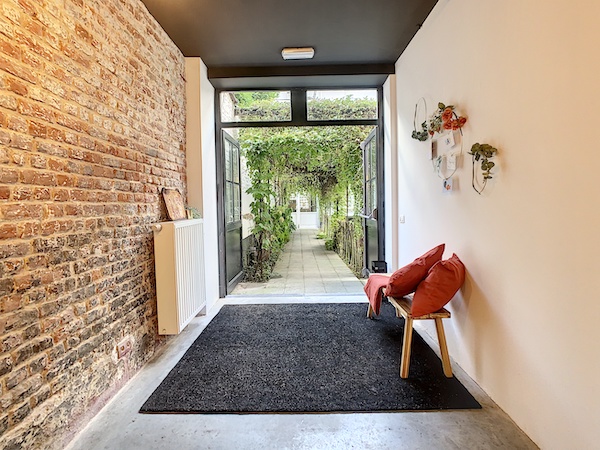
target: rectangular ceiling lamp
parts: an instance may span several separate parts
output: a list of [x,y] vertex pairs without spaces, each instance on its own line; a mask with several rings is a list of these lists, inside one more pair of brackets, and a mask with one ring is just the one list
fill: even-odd
[[301,48],[284,48],[281,53],[284,60],[291,60],[312,59],[314,56],[314,48],[310,47],[303,47]]

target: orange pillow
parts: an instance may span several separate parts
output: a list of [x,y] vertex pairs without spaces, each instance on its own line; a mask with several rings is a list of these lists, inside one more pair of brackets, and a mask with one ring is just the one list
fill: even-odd
[[429,270],[436,262],[440,261],[445,248],[445,244],[441,244],[426,253],[416,259],[411,263],[395,271],[390,277],[388,285],[386,287],[386,296],[399,298],[415,291],[418,285],[427,275]]
[[439,310],[450,301],[463,284],[465,279],[465,267],[456,254],[447,260],[437,262],[430,270],[426,278],[417,287],[413,300],[411,310],[412,315],[416,317],[435,312]]

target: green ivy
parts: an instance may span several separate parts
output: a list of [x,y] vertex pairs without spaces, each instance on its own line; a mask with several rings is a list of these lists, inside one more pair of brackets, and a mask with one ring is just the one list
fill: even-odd
[[[246,268],[247,278],[256,281],[264,281],[270,277],[272,267],[280,251],[289,240],[293,229],[292,212],[288,205],[289,195],[297,191],[319,196],[322,212],[333,211],[333,224],[337,223],[351,213],[357,213],[362,207],[362,185],[363,169],[361,143],[373,128],[368,126],[330,126],[322,127],[244,128],[239,131],[240,146],[246,158],[251,185],[247,192],[253,196],[253,201],[250,205],[255,224],[253,230],[256,246],[256,255],[251,267]],[[344,117],[374,117],[377,102],[366,100],[353,100],[346,98],[339,100],[310,100],[317,119]],[[272,98],[238,98],[237,113],[249,120],[276,120],[289,106]],[[352,195],[355,199],[355,211],[348,211],[348,200]],[[330,227],[328,237],[333,238],[335,228]]]

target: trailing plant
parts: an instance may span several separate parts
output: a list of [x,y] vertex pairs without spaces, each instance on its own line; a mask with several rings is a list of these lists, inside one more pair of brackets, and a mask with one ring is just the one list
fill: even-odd
[[426,121],[421,124],[421,130],[417,132],[416,127],[413,131],[411,136],[412,138],[423,142],[427,140],[429,136],[427,129],[427,123]]
[[[491,160],[498,151],[496,148],[488,144],[484,144],[474,143],[469,152],[472,156],[472,188],[479,194],[481,194],[485,188],[488,180],[492,178],[491,170],[495,167],[495,163]],[[476,185],[476,166],[479,161],[483,179],[481,189],[477,189]]]

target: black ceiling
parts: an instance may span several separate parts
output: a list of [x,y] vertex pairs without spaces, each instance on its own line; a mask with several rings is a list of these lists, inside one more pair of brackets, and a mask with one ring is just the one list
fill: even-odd
[[[143,0],[148,9],[186,56],[200,56],[209,69],[209,77],[214,85],[221,88],[280,87],[374,86],[381,84],[394,69],[393,65],[410,41],[438,0],[151,0]],[[284,61],[281,56],[282,47],[306,47],[315,47],[315,58],[308,61]]]

